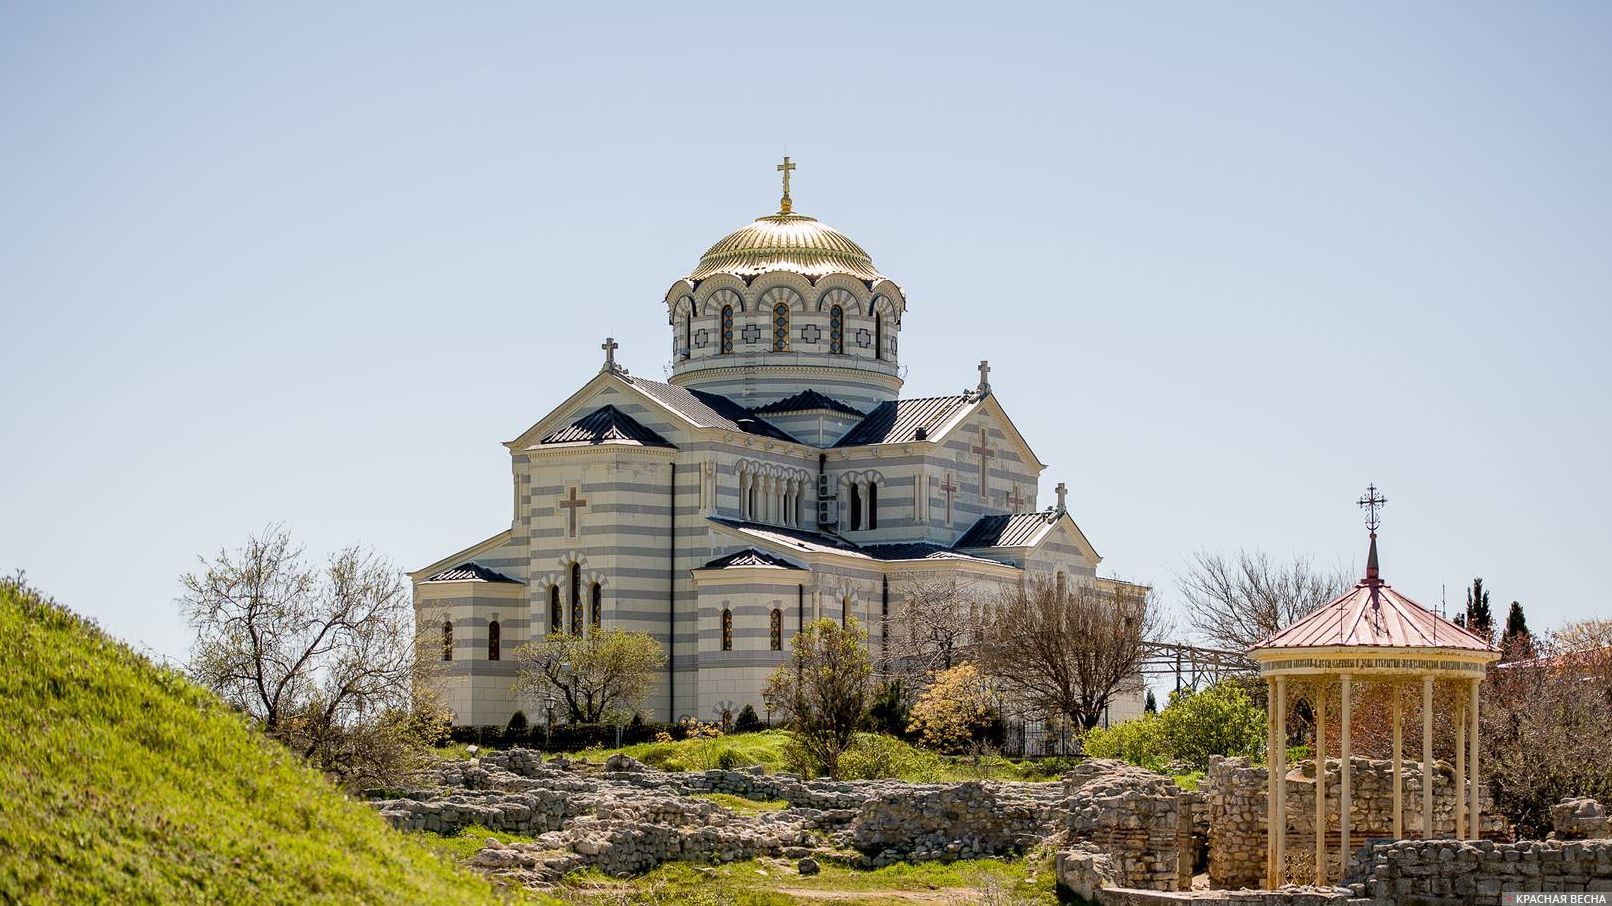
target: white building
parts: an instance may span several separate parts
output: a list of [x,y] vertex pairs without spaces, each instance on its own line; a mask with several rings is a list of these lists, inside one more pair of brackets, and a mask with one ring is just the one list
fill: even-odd
[[[899,285],[877,271],[868,253],[841,232],[791,210],[787,174],[779,213],[760,218],[717,242],[664,296],[675,364],[669,384],[633,376],[614,362],[615,343],[607,340],[602,370],[511,442],[513,514],[510,527],[411,574],[420,624],[449,628],[448,700],[459,724],[502,725],[518,708],[537,721],[544,706],[514,693],[514,647],[541,634],[614,626],[652,634],[665,646],[670,661],[644,716],[664,721],[691,715],[710,721],[749,702],[764,713],[760,692],[767,675],[786,658],[790,637],[810,619],[855,617],[868,627],[872,655],[879,657],[884,617],[899,614],[903,585],[914,576],[956,572],[986,588],[1021,582],[1031,572],[1093,582],[1100,557],[1065,507],[1061,483],[1055,506],[1037,508],[1042,464],[991,390],[984,361],[975,390],[950,396],[903,399],[897,349],[907,303]],[[1140,712],[1141,685],[1110,709],[1113,720]]]

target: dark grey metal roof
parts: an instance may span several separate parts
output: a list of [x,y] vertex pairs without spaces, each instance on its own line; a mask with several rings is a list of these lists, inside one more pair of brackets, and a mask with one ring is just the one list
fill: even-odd
[[479,581],[486,582],[521,584],[518,580],[471,561],[441,571],[425,579],[425,582]]
[[623,377],[631,384],[662,405],[699,426],[721,428],[798,443],[794,438],[738,404],[719,395],[636,377]]
[[985,559],[959,552],[941,545],[928,542],[905,542],[867,545],[862,546],[862,550],[878,560],[960,559],[967,560],[980,560]]
[[847,404],[832,398],[813,389],[807,389],[791,396],[750,410],[756,414],[791,413],[820,410],[828,410],[861,417],[862,412]]
[[793,570],[803,570],[804,568],[781,558],[753,548],[745,549],[708,562],[701,568],[708,569],[718,569],[752,567],[779,568]]
[[587,414],[573,422],[546,435],[539,441],[539,445],[572,444],[620,444],[663,447],[674,447],[666,439],[643,425],[612,405],[606,405]]
[[956,548],[1020,547],[1032,544],[1039,539],[1042,532],[1057,518],[1051,510],[1042,512],[983,516],[954,544]]
[[[838,447],[893,443],[905,443],[923,439],[933,439],[934,431],[951,420],[975,400],[970,394],[889,401],[881,404],[870,412],[867,417],[833,446]],[[927,434],[927,438],[919,437],[920,432]]]
[[805,552],[830,553],[887,561],[929,559],[964,559],[985,562],[998,562],[927,542],[886,543],[861,546],[831,534],[731,519],[724,517],[708,517],[712,521],[737,529],[758,540]]

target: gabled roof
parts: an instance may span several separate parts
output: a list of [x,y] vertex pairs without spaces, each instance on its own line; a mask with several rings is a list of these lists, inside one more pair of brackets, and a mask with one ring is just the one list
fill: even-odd
[[546,435],[539,441],[539,445],[590,445],[613,444],[665,447],[674,446],[664,438],[612,405],[606,405]]
[[435,573],[422,581],[433,582],[477,581],[481,582],[522,584],[516,579],[471,561]]
[[797,443],[794,438],[738,404],[719,395],[630,376],[623,376],[623,380],[659,404],[697,426],[720,428]]
[[1025,547],[1036,545],[1057,521],[1057,512],[1049,510],[1040,512],[983,516],[973,524],[955,544],[956,548]]
[[808,553],[832,554],[870,560],[890,561],[932,559],[967,560],[1001,566],[1000,562],[972,555],[927,542],[886,543],[862,546],[830,534],[710,516],[711,521],[733,529],[746,536],[762,542]]
[[1346,646],[1409,648],[1450,648],[1490,652],[1498,651],[1481,638],[1415,602],[1386,584],[1368,578],[1336,599],[1254,646],[1254,650]]
[[792,570],[803,570],[804,568],[781,558],[753,548],[747,548],[742,550],[707,562],[701,569],[753,568],[768,568]]
[[[836,443],[834,447],[844,447],[877,444],[897,444],[938,437],[941,428],[955,422],[978,399],[971,395],[962,395],[888,401],[874,408],[862,421]],[[918,437],[920,431],[927,436]]]
[[855,416],[863,416],[862,412],[847,404],[825,395],[813,389],[807,389],[791,396],[750,410],[754,414],[793,413],[821,410],[827,410]]

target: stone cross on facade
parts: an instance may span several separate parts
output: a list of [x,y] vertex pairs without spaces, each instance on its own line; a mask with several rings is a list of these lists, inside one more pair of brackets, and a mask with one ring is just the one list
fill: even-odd
[[987,359],[979,361],[979,381],[976,391],[979,396],[983,397],[991,392],[991,388],[988,379],[988,375],[991,370]]
[[780,204],[780,214],[788,214],[792,212],[792,203],[790,195],[790,172],[798,168],[791,162],[789,157],[785,156],[782,163],[774,168],[782,174],[783,193]]
[[608,337],[601,347],[605,353],[605,360],[601,370],[611,372],[617,371],[618,367],[615,361],[615,350],[620,346],[612,337]]
[[1065,483],[1061,482],[1055,487],[1057,501],[1056,506],[1056,512],[1061,514],[1067,512],[1067,487]]
[[979,492],[982,502],[988,499],[989,493],[988,483],[989,475],[989,459],[995,455],[994,451],[990,448],[987,428],[983,424],[980,428],[980,439],[978,444],[970,447],[970,451],[980,457],[979,470]]
[[949,527],[953,522],[953,505],[954,495],[959,489],[953,478],[951,473],[947,472],[945,480],[940,487],[945,494],[946,504],[946,522]]
[[1020,491],[1019,485],[1015,483],[1007,494],[1006,500],[1009,512],[1014,513],[1019,512],[1025,500]]
[[568,510],[568,536],[576,537],[578,533],[578,509],[588,506],[588,500],[578,497],[578,487],[572,486],[569,490],[569,499],[563,498],[559,501],[558,506]]

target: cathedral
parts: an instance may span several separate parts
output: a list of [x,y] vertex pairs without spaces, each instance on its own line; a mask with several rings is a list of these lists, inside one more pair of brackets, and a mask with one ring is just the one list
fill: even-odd
[[[717,719],[748,704],[765,714],[760,692],[768,675],[787,658],[791,637],[812,619],[860,620],[877,664],[910,582],[953,576],[988,595],[1037,573],[1066,582],[1095,582],[1099,555],[1067,509],[1063,483],[1049,507],[1036,504],[1043,465],[992,391],[983,360],[974,389],[948,396],[904,398],[897,350],[908,303],[898,283],[878,271],[868,253],[848,236],[792,209],[786,157],[780,208],[717,241],[664,296],[674,366],[666,382],[634,376],[616,362],[614,340],[605,340],[601,370],[506,445],[511,459],[513,514],[508,528],[411,573],[418,624],[442,628],[446,699],[460,725],[502,725],[519,709],[536,721],[546,706],[515,691],[517,645],[549,633],[582,633],[613,626],[653,635],[667,652],[666,667],[642,713],[648,720]],[[1112,705],[1113,720],[1141,712],[1140,690]]]

